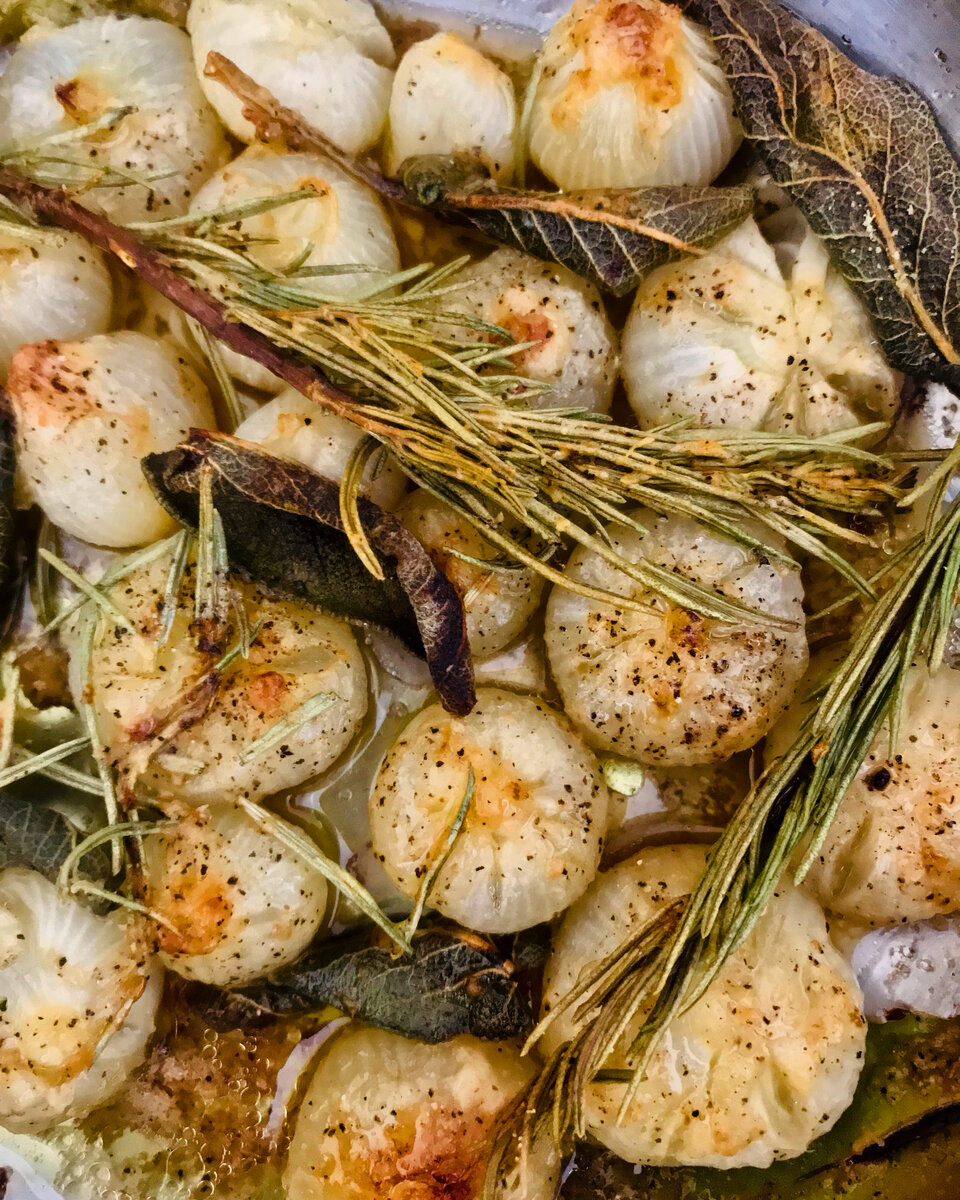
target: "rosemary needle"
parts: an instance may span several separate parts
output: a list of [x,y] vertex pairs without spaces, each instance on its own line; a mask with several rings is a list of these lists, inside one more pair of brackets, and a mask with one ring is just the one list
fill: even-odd
[[522,349],[506,332],[443,310],[451,268],[409,270],[355,301],[317,294],[317,277],[308,267],[273,273],[256,260],[257,248],[224,210],[198,216],[195,224],[160,224],[130,232],[7,169],[0,172],[0,193],[113,253],[232,349],[256,360],[318,403],[364,430],[385,447],[412,480],[443,500],[503,553],[546,577],[600,601],[641,608],[646,602],[567,580],[542,551],[574,542],[596,553],[648,592],[659,593],[671,603],[729,623],[771,624],[770,618],[644,559],[634,563],[618,554],[604,531],[612,523],[636,524],[630,510],[642,505],[664,514],[684,514],[753,551],[785,558],[780,539],[828,562],[869,599],[874,591],[828,542],[863,540],[840,520],[855,512],[871,517],[902,496],[896,482],[909,467],[863,450],[846,435],[818,438],[712,430],[709,438],[679,422],[647,432],[615,425],[585,412],[527,407],[543,388],[515,374],[511,357]]
[[[620,1114],[626,1113],[651,1057],[673,1016],[696,1002],[756,924],[784,871],[792,865],[798,882],[816,856],[840,802],[875,738],[886,725],[894,754],[901,689],[913,663],[924,662],[932,673],[941,665],[943,646],[960,585],[960,503],[958,499],[936,521],[927,540],[913,542],[901,565],[901,574],[865,616],[844,658],[819,691],[819,703],[803,724],[796,742],[757,781],[710,852],[703,876],[678,913],[665,913],[643,930],[643,953],[637,954],[637,935],[583,977],[534,1033],[537,1039],[558,1014],[572,1007],[587,1023],[540,1077],[536,1109],[525,1117],[525,1139],[551,1111],[556,1135],[582,1135],[584,1089],[602,1072],[606,1081],[623,1081]],[[630,1027],[638,1027],[628,1052],[629,1078],[610,1076],[608,1062]]]

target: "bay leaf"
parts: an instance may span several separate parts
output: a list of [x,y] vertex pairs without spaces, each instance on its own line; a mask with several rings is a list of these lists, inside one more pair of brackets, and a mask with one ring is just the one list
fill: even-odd
[[[61,866],[76,844],[78,835],[70,822],[59,811],[5,791],[0,793],[0,868],[11,866],[29,867],[40,872],[54,882]],[[106,879],[110,873],[109,852],[103,847],[95,847],[81,860],[82,874],[97,879]]]
[[[960,1160],[960,1020],[907,1019],[869,1027],[865,1064],[853,1102],[831,1130],[813,1142],[801,1156],[760,1169],[661,1168],[634,1173],[633,1167],[606,1151],[584,1147],[577,1152],[577,1165],[562,1193],[566,1200],[685,1200],[692,1195],[704,1200],[826,1200],[837,1195],[872,1197],[916,1196],[916,1192],[898,1192],[893,1184],[919,1165],[926,1183],[936,1185],[936,1163],[946,1161],[954,1173]],[[924,1196],[934,1198],[942,1193],[924,1188]],[[946,1140],[935,1136],[947,1127],[951,1134]],[[956,1191],[945,1193],[952,1200]]]
[[492,941],[478,934],[438,925],[421,927],[412,938],[412,952],[399,955],[378,931],[343,937],[321,943],[295,963],[264,982],[231,995],[254,1010],[279,1015],[316,1010],[331,1006],[372,1025],[432,1044],[466,1033],[491,1041],[515,1037],[528,1031],[532,1024],[531,1011],[514,978],[513,967]]
[[344,532],[339,503],[339,485],[296,462],[270,454],[261,447],[224,434],[193,430],[187,440],[172,450],[147,456],[143,461],[144,472],[159,500],[177,520],[196,527],[201,472],[212,467],[212,495],[224,528],[230,566],[277,594],[345,616],[386,627],[426,658],[437,693],[448,710],[463,715],[473,707],[475,694],[462,605],[459,595],[413,535],[394,518],[363,497],[357,501],[360,521],[385,575],[377,581],[361,563]]
[[467,224],[493,240],[566,267],[606,291],[622,297],[655,267],[680,256],[699,253],[737,226],[753,211],[754,192],[746,185],[726,188],[681,186],[559,193],[500,188],[471,164],[452,158],[428,156],[406,161],[401,167],[401,178],[407,199],[448,219]]
[[865,302],[890,362],[907,373],[937,379],[956,389],[960,384],[960,169],[941,133],[929,103],[903,80],[878,77],[856,65],[823,35],[773,0],[686,0],[685,9],[710,29],[733,92],[737,113],[749,139],[777,182],[784,187],[825,242],[834,263]]
[[676,257],[701,252],[743,221],[752,212],[754,195],[751,187],[661,187],[564,193],[501,189],[468,157],[422,156],[401,165],[399,180],[384,176],[371,161],[354,159],[344,153],[296,111],[285,106],[225,56],[211,52],[204,73],[230,89],[242,103],[244,116],[253,124],[261,142],[295,151],[325,154],[391,202],[434,211],[443,218],[470,226],[493,240],[567,267],[615,296],[627,294],[653,268]]

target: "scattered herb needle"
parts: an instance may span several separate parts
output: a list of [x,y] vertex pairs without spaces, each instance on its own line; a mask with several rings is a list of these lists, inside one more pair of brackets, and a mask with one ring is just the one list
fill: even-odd
[[35,773],[40,773],[46,768],[89,748],[89,739],[85,734],[59,744],[40,753],[18,756],[18,761],[6,767],[0,774],[0,791],[12,784]]
[[[113,255],[231,348],[258,362],[325,408],[356,424],[388,449],[409,477],[448,503],[502,552],[545,576],[599,600],[643,605],[566,579],[550,556],[567,539],[589,548],[643,587],[703,616],[743,624],[773,620],[645,560],[633,564],[615,552],[602,531],[610,522],[631,522],[629,508],[641,504],[663,513],[682,513],[751,548],[783,558],[764,529],[829,562],[868,597],[873,591],[828,542],[865,540],[835,519],[852,512],[871,514],[897,493],[898,465],[857,447],[850,433],[825,439],[725,431],[706,437],[678,423],[650,431],[622,428],[577,410],[527,408],[536,387],[513,373],[509,356],[519,348],[505,332],[499,345],[487,324],[459,335],[466,318],[443,312],[442,299],[456,265],[410,274],[398,295],[394,278],[360,301],[318,297],[308,267],[277,275],[257,264],[239,229],[214,214],[139,227],[136,235],[73,202],[63,191],[40,186],[8,169],[0,169],[0,191],[35,217],[73,230]],[[877,434],[872,427],[853,436]]]
[[313,719],[337,703],[339,696],[326,692],[313,695],[286,717],[277,722],[251,744],[240,756],[239,762],[244,763],[252,761],[262,756],[291,738]]
[[385,933],[392,942],[403,951],[409,951],[411,946],[408,934],[402,925],[394,924],[383,912],[366,888],[340,864],[326,855],[306,833],[288,822],[281,821],[267,810],[240,795],[236,802],[263,831],[288,848],[320,874],[342,896]]
[[429,857],[427,866],[419,885],[414,905],[410,915],[404,923],[410,937],[416,932],[427,904],[434,884],[450,855],[459,835],[473,799],[475,780],[473,768],[471,765],[468,769],[468,779],[464,794],[449,828],[438,845],[434,847]]
[[[960,501],[956,501],[932,523],[927,540],[916,544],[902,565],[902,573],[870,610],[851,642],[846,657],[820,688],[817,707],[806,719],[794,744],[762,774],[712,849],[694,894],[671,906],[587,975],[541,1022],[529,1041],[535,1043],[560,1012],[572,1010],[577,1017],[589,1016],[577,1035],[552,1058],[536,1082],[523,1115],[523,1138],[528,1143],[540,1121],[550,1119],[556,1137],[583,1136],[585,1091],[599,1074],[608,1083],[622,1083],[621,1116],[627,1109],[672,1016],[694,1004],[753,928],[785,870],[792,866],[799,881],[817,854],[839,804],[878,733],[887,725],[894,755],[901,693],[910,664],[923,661],[931,672],[939,668],[960,584]],[[933,495],[933,512],[938,513],[948,475],[941,473]],[[625,1035],[633,1037],[625,1061],[617,1054]]]
[[[237,618],[238,636],[210,668],[186,686],[163,711],[156,714],[153,732],[111,761],[101,740],[92,703],[84,699],[79,705],[87,733],[35,755],[14,745],[13,762],[0,772],[0,863],[44,860],[51,872],[55,866],[63,886],[141,912],[168,926],[163,917],[121,893],[103,891],[71,874],[78,860],[97,850],[100,861],[108,844],[111,866],[101,876],[120,873],[128,839],[167,829],[169,824],[139,820],[137,784],[153,757],[180,733],[203,716],[217,697],[227,669],[248,652],[264,626],[260,619],[251,625],[243,612]],[[215,591],[232,592],[225,565],[222,528],[213,502],[211,469],[206,470],[206,509],[198,540],[196,574],[207,578],[185,588],[183,579],[193,539],[186,530],[159,544],[172,558],[161,609],[172,627],[177,609],[202,613],[204,626],[221,603],[210,599]],[[262,830],[303,858],[401,949],[410,947],[406,929],[388,919],[363,885],[304,833],[241,797],[238,802]],[[1,793],[3,788],[33,773],[64,771],[63,781],[103,798],[108,824],[90,834],[75,850],[72,830],[58,814]],[[117,621],[117,614],[108,595],[71,569],[68,577],[81,592],[78,660],[83,667],[84,695],[91,693],[91,663],[94,640],[100,620]],[[240,762],[256,759],[295,734],[339,698],[323,692],[309,698],[293,712],[267,729],[248,749]],[[114,582],[157,556],[156,546],[133,554],[112,569]],[[100,775],[99,781],[64,765],[64,760],[81,751],[91,752]],[[48,552],[45,558],[60,570],[63,562]],[[190,623],[194,636],[203,637],[195,619]],[[205,537],[209,545],[206,555],[199,554]],[[220,635],[229,633],[225,622]],[[197,594],[204,598],[198,609]],[[124,617],[124,628],[133,627]]]

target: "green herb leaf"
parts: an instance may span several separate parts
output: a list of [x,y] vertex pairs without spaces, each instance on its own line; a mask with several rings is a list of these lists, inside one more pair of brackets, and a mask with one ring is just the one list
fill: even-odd
[[236,995],[259,1010],[280,1014],[322,1009],[328,1005],[384,1029],[433,1044],[466,1032],[491,1041],[511,1038],[530,1030],[530,1010],[513,977],[513,968],[492,942],[480,935],[442,926],[423,927],[412,938],[412,952],[398,955],[379,933],[335,939],[320,945],[267,982],[243,990]]
[[[854,1189],[861,1181],[873,1183],[863,1197],[915,1197],[916,1191],[894,1191],[891,1182],[897,1175],[903,1149],[914,1146],[923,1149],[934,1123],[953,1122],[949,1175],[943,1177],[954,1185],[948,1196],[955,1196],[957,1163],[960,1159],[960,1021],[919,1021],[909,1019],[870,1027],[865,1064],[853,1102],[832,1130],[816,1140],[802,1155],[766,1169],[746,1168],[726,1171],[701,1168],[646,1169],[639,1175],[608,1151],[578,1150],[576,1171],[570,1177],[563,1194],[569,1200],[684,1200],[693,1196],[711,1200],[815,1200],[862,1195]],[[928,1157],[919,1162],[926,1187],[937,1178],[937,1161]]]
[[[69,821],[60,813],[51,808],[4,792],[0,794],[0,867],[13,866],[26,866],[41,872],[55,882],[62,865],[71,853],[76,843],[76,831]],[[97,847],[84,857],[84,873],[94,878],[106,878],[110,873],[110,855],[101,847]]]
[[363,568],[343,530],[339,486],[299,463],[269,454],[261,448],[226,435],[193,430],[188,440],[173,450],[146,457],[143,470],[162,504],[178,519],[195,527],[198,520],[198,496],[204,467],[211,471],[212,498],[223,525],[230,565],[280,594],[343,615],[385,626],[426,657],[437,692],[449,710],[466,714],[474,704],[471,666],[460,597],[413,536],[393,518],[362,497],[357,502],[358,517],[384,571],[384,580],[376,580]]
[[663,187],[563,193],[498,189],[492,180],[451,157],[427,156],[410,160],[401,166],[401,180],[409,200],[450,220],[471,225],[487,237],[571,269],[604,290],[620,297],[635,288],[640,280],[655,267],[684,255],[700,253],[742,222],[752,210],[754,197],[751,187]]
[[906,82],[878,77],[858,67],[824,36],[772,0],[688,0],[687,9],[710,28],[734,94],[738,114],[748,136],[778,183],[784,186],[826,243],[834,262],[866,303],[891,363],[905,371],[939,379],[956,388],[960,377],[960,168],[946,145],[928,102]]

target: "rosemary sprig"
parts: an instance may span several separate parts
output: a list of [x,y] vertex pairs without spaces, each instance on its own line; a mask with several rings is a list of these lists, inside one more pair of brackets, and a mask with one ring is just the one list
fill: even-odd
[[[923,662],[931,672],[939,668],[960,582],[960,499],[935,519],[929,538],[915,541],[901,563],[901,574],[868,612],[841,663],[819,689],[816,708],[805,720],[795,743],[757,781],[712,850],[694,894],[655,920],[580,980],[576,988],[540,1023],[532,1040],[538,1039],[559,1013],[573,1007],[577,1020],[588,1018],[575,1039],[549,1064],[525,1119],[527,1138],[549,1109],[557,1136],[584,1134],[583,1095],[588,1084],[599,1076],[612,1083],[621,1077],[604,1069],[628,1030],[637,1029],[628,1053],[629,1076],[623,1085],[620,1114],[627,1110],[670,1018],[694,1004],[756,924],[785,869],[802,854],[794,875],[800,881],[822,845],[837,808],[879,731],[888,726],[891,754],[895,753],[902,688],[911,665]],[[938,513],[948,475],[944,472],[932,500]]]
[[[264,623],[261,619],[251,625],[242,609],[244,597],[229,587],[221,526],[211,496],[197,541],[196,583],[202,594],[200,601],[183,582],[194,539],[186,530],[128,558],[113,568],[114,582],[138,565],[155,560],[161,552],[171,555],[162,605],[163,633],[168,636],[180,605],[202,614],[201,629],[193,621],[190,632],[204,642],[210,613],[224,607],[214,594],[218,591],[236,602],[238,636],[209,669],[185,687],[163,713],[156,714],[157,729],[147,741],[136,744],[118,764],[123,772],[124,799],[133,800],[135,783],[150,762],[184,728],[201,717],[217,697],[225,673],[239,658],[247,656]],[[85,600],[81,608],[78,659],[82,669],[82,698],[78,706],[88,733],[36,756],[25,752],[0,775],[0,787],[31,773],[54,769],[66,758],[81,749],[90,749],[97,765],[101,787],[91,777],[84,777],[86,789],[103,795],[108,824],[87,837],[64,866],[60,879],[64,887],[119,904],[169,925],[161,916],[116,892],[107,892],[70,876],[79,855],[109,842],[113,873],[120,872],[126,837],[161,831],[165,824],[139,821],[136,806],[121,814],[113,768],[99,735],[93,703],[92,656],[97,627],[102,619],[117,620],[111,598],[70,569]],[[363,885],[323,852],[304,834],[242,798],[238,801],[261,828],[315,867],[329,883],[389,936],[402,949],[410,949],[405,930],[388,919]],[[322,692],[307,699],[298,709],[276,723],[249,747],[242,761],[250,761],[277,746],[336,701],[337,696]],[[227,612],[223,609],[222,636],[227,633]]]
[[51,147],[78,143],[84,141],[93,133],[113,131],[123,119],[137,111],[134,106],[123,106],[110,109],[91,121],[72,126],[67,130],[44,133],[32,138],[23,138],[0,144],[0,159],[7,161],[29,158],[42,152]]
[[222,411],[218,413],[224,432],[233,433],[243,420],[243,411],[234,381],[227,369],[220,345],[202,325],[191,319],[190,326],[194,339],[204,355],[215,383]]
[[112,135],[127,117],[137,112],[136,106],[130,105],[112,108],[90,121],[74,125],[68,129],[45,133],[0,144],[0,159],[27,173],[39,182],[55,187],[66,186],[79,192],[105,188],[141,187],[148,192],[152,191],[152,185],[165,177],[164,173],[143,174],[117,162],[108,163],[103,154],[90,155],[88,145],[91,135]]
[[[102,845],[129,836],[132,830],[131,823],[123,822],[115,825],[109,825],[96,830],[78,842],[64,860],[58,874],[57,885],[65,894],[70,892],[73,879],[80,862],[86,854]],[[150,822],[139,822],[136,826],[137,837],[174,829],[178,823],[174,820],[162,820]]]
[[29,773],[35,773],[71,788],[102,799],[103,795],[102,784],[91,775],[60,760],[52,762],[48,760],[42,765],[36,765],[37,754],[22,746],[15,744],[11,749],[11,758],[14,762],[26,764]]
[[157,645],[158,652],[167,642],[172,631],[176,616],[183,578],[194,539],[190,531],[184,529],[174,536],[175,540],[161,604],[161,617]]
[[[120,821],[120,808],[113,771],[100,735],[96,711],[89,697],[93,696],[92,663],[95,636],[100,613],[84,610],[80,618],[80,631],[77,653],[81,671],[81,693],[77,706],[84,723],[96,767],[102,786],[104,805],[108,825],[117,825]],[[114,874],[119,873],[122,864],[121,843],[115,840],[111,842],[111,868]]]
[[[121,893],[98,886],[83,878],[74,878],[69,885],[69,894],[81,894],[145,917],[168,929],[179,938],[183,938],[183,931],[161,914],[145,905]],[[117,838],[112,838],[111,845],[117,844]]]
[[[318,271],[295,263],[284,273],[265,270],[235,224],[208,213],[191,224],[162,222],[132,233],[73,203],[63,192],[42,188],[9,170],[0,170],[0,191],[42,219],[80,233],[118,258],[225,344],[260,363],[323,407],[359,426],[389,450],[410,477],[446,502],[508,557],[599,600],[611,601],[610,593],[566,580],[549,555],[567,539],[590,548],[640,585],[673,603],[725,621],[779,623],[649,561],[630,562],[615,552],[603,530],[611,522],[633,523],[629,509],[643,504],[659,512],[684,513],[752,549],[783,560],[778,537],[836,566],[861,594],[872,597],[872,588],[828,543],[829,539],[862,540],[838,520],[852,512],[873,514],[894,497],[900,466],[855,446],[849,434],[822,439],[722,431],[707,438],[679,423],[650,431],[623,428],[571,409],[531,410],[525,403],[538,389],[512,372],[509,358],[520,349],[506,333],[442,310],[453,264],[439,270],[406,272],[402,290],[392,278],[360,300],[347,301],[317,292]],[[645,601],[620,597],[617,604],[642,608]]]
[[211,643],[218,642],[227,621],[229,602],[227,591],[228,561],[222,521],[213,504],[212,489],[213,471],[205,468],[200,477],[194,602],[194,620],[198,629],[203,628],[205,639]]
[[[147,565],[168,551],[171,545],[178,536],[174,534],[171,538],[155,543],[124,557],[107,568],[96,586],[81,575],[82,585],[75,584],[81,594],[59,611],[55,611],[55,604],[50,583],[45,578],[46,572],[41,573],[40,566],[51,567],[55,556],[49,546],[40,545],[38,554],[37,579],[44,590],[43,611],[50,615],[43,627],[43,634],[50,633],[91,603],[98,603],[97,596],[103,597],[106,589],[141,567]],[[98,595],[91,595],[91,589]]]
[[436,307],[447,271],[426,274],[399,297],[382,291],[361,302],[318,297],[296,271],[281,277],[262,270],[240,246],[215,241],[173,238],[156,246],[197,288],[221,298],[227,315],[320,369],[358,401],[346,410],[338,397],[331,407],[388,447],[409,476],[448,503],[505,552],[558,582],[560,573],[509,531],[513,524],[554,547],[565,536],[591,548],[647,588],[719,619],[743,620],[743,608],[645,562],[634,564],[618,556],[600,532],[608,522],[629,521],[628,506],[644,504],[658,511],[687,514],[751,548],[782,559],[771,532],[832,563],[866,596],[872,590],[825,539],[862,540],[826,513],[871,512],[897,494],[890,464],[851,445],[849,435],[817,440],[782,435],[725,433],[707,440],[681,423],[650,432],[619,428],[589,414],[569,409],[532,410],[522,404],[530,391],[509,373],[508,356],[520,347],[483,345],[484,356],[498,355],[500,375],[482,374],[475,360],[476,341],[456,341],[448,329],[452,316],[438,315]]

